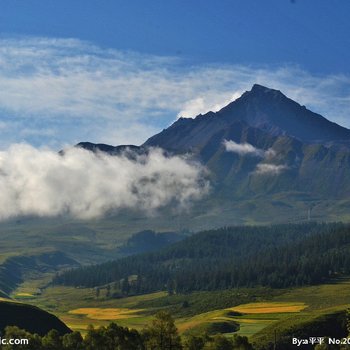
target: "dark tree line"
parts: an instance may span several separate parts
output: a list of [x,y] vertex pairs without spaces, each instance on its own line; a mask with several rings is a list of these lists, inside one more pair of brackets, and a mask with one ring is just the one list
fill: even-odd
[[[56,276],[53,283],[76,286],[92,287],[117,283],[123,294],[139,294],[159,290],[166,290],[170,293],[183,293],[202,290],[215,290],[239,287],[251,287],[259,285],[280,288],[321,283],[332,277],[350,273],[350,226],[342,224],[326,224],[306,223],[308,224],[246,227],[232,227],[198,233],[184,240],[153,253],[136,255],[107,263],[70,270]],[[129,281],[129,276],[138,276],[133,281]]]
[[200,336],[191,336],[182,341],[172,318],[168,313],[161,311],[155,317],[151,324],[140,332],[136,330],[131,330],[125,327],[121,327],[114,323],[112,323],[106,327],[103,326],[97,329],[93,328],[92,326],[88,328],[85,338],[77,331],[60,336],[56,330],[52,330],[46,335],[42,337],[36,334],[32,334],[13,326],[7,327],[2,339],[28,339],[29,344],[23,345],[0,345],[0,349],[5,350],[68,350],[203,350],[232,350],[236,349],[245,350],[253,350],[246,337],[235,335],[230,340],[221,335],[211,337],[206,335]]

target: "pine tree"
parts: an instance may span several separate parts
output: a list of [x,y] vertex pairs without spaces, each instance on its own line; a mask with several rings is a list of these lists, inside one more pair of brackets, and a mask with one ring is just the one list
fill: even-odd
[[182,350],[181,340],[176,327],[173,319],[170,314],[164,311],[159,311],[156,315],[155,319],[153,320],[151,325],[147,328],[145,332],[146,344],[146,349],[159,350]]
[[121,288],[123,293],[127,295],[129,294],[130,290],[130,285],[128,279],[128,277],[125,277],[123,280],[122,284],[122,288]]

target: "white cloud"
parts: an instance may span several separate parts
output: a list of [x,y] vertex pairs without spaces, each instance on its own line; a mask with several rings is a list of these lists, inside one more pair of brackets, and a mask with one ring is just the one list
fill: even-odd
[[[243,156],[254,156],[260,158],[266,159],[270,159],[276,156],[276,151],[271,148],[267,150],[259,149],[248,143],[237,143],[232,140],[224,140],[223,144],[227,152],[231,152],[236,153]],[[254,174],[263,175],[261,174],[268,175],[266,174],[275,175],[279,175],[283,171],[288,169],[289,167],[285,165],[278,165],[266,163],[258,163],[254,172]]]
[[264,152],[264,157],[267,158],[272,158],[276,155],[276,151],[272,148],[270,148]]
[[184,103],[183,109],[178,113],[177,118],[182,117],[189,118],[197,116],[197,115],[205,113],[209,111],[217,112],[218,111],[231,102],[239,98],[241,94],[237,92],[233,94],[229,92],[223,93],[219,96],[215,93],[213,95],[212,91],[211,93],[202,94],[202,96],[189,101]]
[[255,173],[258,174],[266,174],[277,175],[281,173],[283,171],[288,169],[288,166],[284,165],[278,165],[263,163],[259,163],[256,168]]
[[236,143],[235,141],[231,140],[225,140],[224,139],[223,144],[227,152],[231,152],[236,153],[240,155],[249,155],[264,158],[273,158],[276,154],[275,150],[271,148],[270,148],[266,150],[257,148],[252,145],[248,143]]
[[90,218],[100,216],[112,210],[123,208],[141,209],[150,212],[156,209],[169,204],[185,207],[191,202],[200,198],[208,192],[208,184],[203,177],[203,170],[200,165],[188,161],[184,158],[176,156],[170,157],[165,156],[160,149],[152,149],[148,155],[138,156],[137,161],[131,160],[124,156],[110,156],[102,153],[97,154],[81,149],[68,149],[63,157],[48,149],[39,149],[23,144],[17,144],[4,151],[0,152],[0,190],[1,194],[0,209],[0,219],[23,215],[53,216],[65,214],[80,218]]
[[[40,145],[49,144],[56,147],[80,141],[109,142],[117,145],[121,141],[115,135],[122,135],[131,129],[136,130],[128,134],[128,143],[141,143],[155,131],[167,126],[177,116],[189,117],[212,110],[218,110],[256,83],[279,89],[287,95],[328,118],[349,127],[350,101],[350,77],[345,75],[315,76],[297,67],[286,66],[274,67],[259,67],[236,65],[188,65],[184,62],[170,57],[160,57],[100,48],[88,43],[73,39],[56,39],[28,37],[0,39],[0,116],[6,128],[0,128],[0,136],[2,147],[11,143],[25,141]],[[33,127],[40,131],[34,136]]]
[[[247,155],[249,156],[253,156],[265,159],[270,159],[276,156],[276,151],[271,148],[267,150],[259,149],[248,143],[237,143],[232,140],[224,140],[223,144],[227,152],[231,152],[236,153],[243,156]],[[258,174],[265,174],[278,175],[283,171],[288,169],[288,166],[284,165],[278,165],[266,163],[258,163],[255,170],[253,173]]]
[[259,149],[248,143],[243,143],[239,144],[232,140],[224,140],[223,144],[227,152],[231,152],[236,153],[240,155],[250,155],[260,157],[264,157],[265,155],[265,151],[261,149]]

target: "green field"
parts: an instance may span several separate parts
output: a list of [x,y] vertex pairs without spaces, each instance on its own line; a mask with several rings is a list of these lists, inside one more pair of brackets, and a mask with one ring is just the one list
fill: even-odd
[[[262,289],[247,289],[217,292],[200,292],[189,295],[177,295],[169,296],[164,292],[160,292],[137,296],[114,299],[105,298],[103,288],[101,294],[97,299],[95,289],[64,287],[48,287],[40,294],[31,294],[29,286],[25,284],[18,289],[13,295],[16,300],[23,301],[40,307],[56,315],[72,329],[84,332],[89,325],[100,326],[114,321],[120,325],[138,329],[145,327],[150,321],[158,310],[163,309],[170,310],[176,319],[176,324],[180,332],[185,335],[192,334],[223,332],[228,336],[232,335],[235,327],[239,325],[238,334],[247,336],[253,341],[270,338],[276,328],[280,331],[313,321],[324,315],[328,315],[348,308],[350,301],[350,280],[344,279],[327,284],[272,292]],[[224,303],[225,307],[214,309],[218,305],[218,298]],[[189,306],[181,307],[184,300],[189,300]],[[197,311],[207,308],[206,312]],[[248,300],[240,304],[240,300]],[[213,299],[208,299],[211,294]]]

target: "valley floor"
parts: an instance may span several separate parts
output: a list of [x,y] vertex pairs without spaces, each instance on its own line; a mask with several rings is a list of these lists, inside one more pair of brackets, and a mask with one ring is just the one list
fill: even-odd
[[[56,315],[72,329],[80,331],[84,333],[90,324],[97,326],[106,325],[112,321],[120,325],[138,329],[144,328],[150,321],[159,309],[167,309],[171,312],[175,310],[176,323],[180,333],[186,335],[207,332],[212,333],[224,333],[229,337],[237,328],[239,334],[247,336],[252,340],[273,334],[273,329],[281,330],[309,322],[321,316],[348,309],[350,302],[350,279],[339,279],[333,283],[271,292],[257,289],[231,290],[233,291],[214,292],[212,300],[217,299],[222,292],[225,298],[232,292],[232,303],[222,308],[212,310],[209,302],[207,306],[209,311],[203,310],[203,306],[199,307],[201,295],[210,301],[210,292],[205,292],[182,296],[176,295],[168,297],[165,291],[138,296],[133,296],[117,299],[106,298],[104,289],[97,298],[95,289],[56,286],[43,289],[41,293],[37,293],[40,282],[34,280],[25,282],[12,295],[13,299],[38,306]],[[239,304],[239,300],[248,300],[252,301]],[[244,295],[246,298],[237,298],[237,295]],[[183,302],[188,300],[187,305]]]

